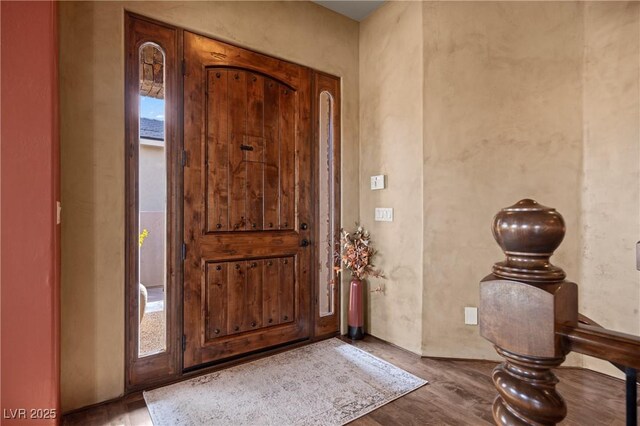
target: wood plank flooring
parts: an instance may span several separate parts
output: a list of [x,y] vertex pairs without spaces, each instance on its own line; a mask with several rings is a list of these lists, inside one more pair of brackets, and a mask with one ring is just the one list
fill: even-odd
[[[356,346],[429,381],[428,385],[396,400],[351,423],[356,426],[404,425],[492,425],[491,406],[495,393],[489,374],[497,363],[486,361],[447,360],[422,358],[367,335],[363,341],[355,342]],[[562,368],[556,371],[560,381],[558,388],[567,401],[569,413],[563,425],[625,425],[624,383],[620,380],[587,370],[568,368]],[[63,425],[120,425],[143,426],[152,425],[145,403],[140,392],[120,400],[68,415],[63,418]]]

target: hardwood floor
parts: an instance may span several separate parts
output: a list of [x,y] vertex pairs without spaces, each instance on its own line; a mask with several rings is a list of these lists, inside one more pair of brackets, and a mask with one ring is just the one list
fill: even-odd
[[[355,342],[356,346],[416,375],[429,380],[429,384],[378,409],[351,423],[358,426],[400,425],[473,425],[492,424],[491,406],[495,393],[489,374],[497,363],[486,361],[447,360],[422,358],[374,338],[368,336],[362,341]],[[591,371],[572,368],[562,368],[556,371],[560,381],[558,390],[566,399],[569,413],[563,424],[568,425],[625,425],[624,385],[622,381]],[[63,420],[63,425],[122,425],[143,426],[152,424],[141,393],[136,393],[121,400],[65,416]]]

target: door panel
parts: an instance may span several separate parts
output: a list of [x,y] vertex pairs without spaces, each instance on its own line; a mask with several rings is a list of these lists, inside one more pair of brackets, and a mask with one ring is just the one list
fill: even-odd
[[280,219],[279,211],[280,199],[280,187],[279,183],[280,165],[279,110],[279,94],[278,86],[273,82],[269,82],[265,85],[264,116],[265,171],[264,192],[264,220],[263,225],[264,229],[273,229],[279,227]]
[[285,88],[281,88],[279,95],[280,111],[280,216],[280,229],[290,229],[293,227],[294,217],[293,219],[295,202],[294,197],[294,156],[295,132],[294,99],[295,95],[289,90]]
[[294,268],[295,262],[293,257],[258,259],[247,261],[213,262],[206,264],[206,297],[205,316],[206,332],[205,341],[209,342],[230,335],[277,325],[294,321],[295,297]]
[[227,82],[228,74],[226,70],[208,71],[207,80],[207,113],[207,145],[208,159],[206,176],[208,185],[207,192],[207,232],[224,231],[229,230],[229,152],[227,139],[228,129],[228,113]]
[[264,262],[263,277],[263,296],[262,300],[263,304],[263,324],[266,326],[278,325],[280,323],[279,302],[279,287],[280,283],[279,262],[270,259]]
[[296,94],[283,84],[247,71],[214,67],[207,69],[208,78],[206,115],[207,113],[207,150],[205,154],[207,162],[207,232],[242,231],[255,231],[265,229],[293,229],[296,199],[295,190]]
[[229,133],[227,141],[230,154],[229,170],[230,188],[230,204],[229,208],[230,230],[236,231],[245,229],[246,223],[245,219],[246,213],[245,199],[246,195],[246,169],[245,152],[240,148],[245,144],[246,138],[247,95],[246,90],[246,76],[244,72],[234,71],[231,75],[228,84],[228,93],[229,111],[222,111],[222,114],[228,114],[229,126]]
[[311,221],[311,192],[310,71],[306,68],[185,32],[184,125],[184,142],[187,161],[184,173],[184,231],[186,250],[184,273],[184,332],[186,340],[184,362],[186,368],[309,337],[311,316],[311,275],[310,248],[300,242],[312,239],[312,226],[299,227]]
[[279,300],[279,319],[281,323],[286,323],[294,320],[294,293],[292,290],[292,285],[294,282],[294,276],[293,263],[290,258],[279,259],[280,278],[279,281],[279,290],[278,294]]
[[229,280],[228,275],[228,263],[210,263],[205,267],[207,268],[206,301],[207,305],[205,309],[209,316],[206,322],[206,326],[207,330],[206,335],[207,340],[225,336],[228,334],[227,321],[227,310],[225,306],[228,299]]

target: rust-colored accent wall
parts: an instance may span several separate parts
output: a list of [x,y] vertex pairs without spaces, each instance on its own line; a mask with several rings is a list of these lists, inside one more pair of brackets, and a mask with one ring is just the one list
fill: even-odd
[[[59,417],[59,228],[56,224],[56,202],[59,198],[59,157],[58,124],[56,4],[52,2],[2,2],[0,6],[1,32],[1,120],[0,124],[1,146],[0,155],[1,195],[0,238],[1,262],[0,321],[1,325],[0,398],[2,425],[33,424],[56,424],[58,420],[30,419],[34,414],[38,417],[46,415],[46,411],[31,413],[30,409],[56,409]],[[18,409],[26,409],[25,419],[7,419]]]

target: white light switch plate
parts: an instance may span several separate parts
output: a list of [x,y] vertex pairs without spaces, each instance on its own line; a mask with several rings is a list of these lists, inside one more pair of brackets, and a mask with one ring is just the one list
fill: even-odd
[[371,190],[377,190],[384,189],[385,187],[385,176],[383,175],[379,175],[375,176],[371,176]]
[[464,308],[465,316],[465,324],[468,325],[477,325],[478,323],[477,307],[466,307]]
[[393,220],[393,208],[375,208],[375,218],[374,216],[375,221],[383,221],[392,222]]

